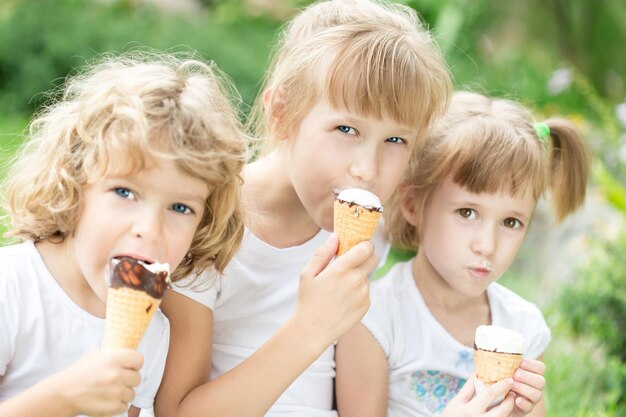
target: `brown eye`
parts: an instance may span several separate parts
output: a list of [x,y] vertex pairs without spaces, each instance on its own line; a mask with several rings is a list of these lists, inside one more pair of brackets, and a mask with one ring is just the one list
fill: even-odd
[[471,218],[474,212],[474,210],[473,209],[465,208],[460,208],[462,209],[458,209],[457,211],[461,217],[466,218]]
[[522,223],[518,220],[514,218],[506,218],[503,222],[503,224],[505,227],[514,229],[518,228],[522,226]]

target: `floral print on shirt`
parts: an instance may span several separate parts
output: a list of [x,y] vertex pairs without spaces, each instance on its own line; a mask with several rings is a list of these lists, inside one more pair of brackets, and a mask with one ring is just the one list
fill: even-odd
[[[440,414],[445,408],[447,404],[461,389],[467,380],[465,379],[435,370],[428,371],[416,371],[411,374],[410,388],[419,404],[429,413],[436,416]],[[460,350],[455,366],[458,369],[464,371],[473,371],[473,351],[468,349]]]

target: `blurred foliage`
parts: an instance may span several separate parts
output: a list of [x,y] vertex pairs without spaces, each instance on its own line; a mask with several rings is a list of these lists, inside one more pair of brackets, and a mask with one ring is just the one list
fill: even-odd
[[626,37],[626,11],[621,0],[605,0],[600,2],[589,0],[530,0],[523,2],[513,2],[493,0],[407,0],[402,2],[416,9],[431,26],[440,40],[441,45],[451,62],[467,61],[462,70],[454,72],[460,82],[470,81],[487,69],[489,89],[505,87],[502,91],[510,91],[510,85],[493,86],[493,82],[510,82],[532,88],[521,90],[527,98],[540,98],[542,83],[536,83],[534,88],[527,83],[537,78],[491,77],[491,71],[512,75],[517,73],[531,75],[549,74],[561,63],[566,62],[585,74],[600,93],[614,102],[624,100],[626,77],[626,55],[622,53],[623,41]]
[[592,337],[596,342],[596,349],[605,351],[614,369],[613,379],[606,388],[605,392],[612,397],[610,404],[615,415],[626,415],[626,291],[626,269],[624,265],[626,250],[626,233],[622,233],[615,241],[598,241],[588,249],[593,252],[589,264],[580,271],[580,278],[575,285],[565,288],[556,305],[562,316],[562,325],[579,337]]
[[562,329],[554,323],[549,322],[553,335],[552,341],[544,355],[544,360],[548,364],[545,377],[548,383],[545,393],[545,398],[549,416],[578,417],[623,416],[615,411],[616,396],[620,390],[620,384],[623,380],[624,367],[613,359],[607,359],[602,348],[595,343],[585,339],[574,339],[568,338]]
[[267,52],[278,23],[272,20],[243,16],[236,22],[222,21],[209,12],[191,16],[162,13],[151,7],[127,1],[115,1],[107,5],[89,0],[29,0],[17,2],[11,7],[4,5],[5,9],[0,15],[0,112],[29,114],[46,100],[42,93],[62,83],[65,77],[100,53],[125,50],[145,46],[162,50],[179,51],[197,50],[204,59],[213,59],[234,80],[245,101],[249,103],[256,94],[260,77],[266,64]]

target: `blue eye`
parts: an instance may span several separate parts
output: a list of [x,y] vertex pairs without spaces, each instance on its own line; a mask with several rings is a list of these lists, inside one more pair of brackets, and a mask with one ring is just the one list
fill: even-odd
[[351,135],[356,135],[356,131],[354,128],[347,126],[341,125],[336,128],[343,133]]
[[127,188],[121,187],[116,187],[114,190],[114,192],[118,195],[123,198],[133,198],[134,196],[132,191]]
[[183,214],[192,214],[193,210],[188,206],[180,203],[176,203],[171,206],[172,210],[178,213]]
[[398,137],[391,137],[386,139],[386,142],[388,142],[396,144],[406,144],[406,140],[402,138]]

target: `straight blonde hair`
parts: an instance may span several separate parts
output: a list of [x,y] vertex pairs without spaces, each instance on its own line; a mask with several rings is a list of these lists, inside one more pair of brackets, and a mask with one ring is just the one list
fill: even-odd
[[[371,0],[336,0],[319,2],[305,9],[291,21],[282,34],[265,79],[263,90],[270,92],[265,104],[261,95],[253,107],[248,126],[252,135],[265,139],[264,154],[274,149],[278,141],[293,134],[302,119],[318,100],[325,100],[335,107],[347,109],[368,117],[389,118],[416,129],[419,143],[423,140],[432,122],[445,111],[452,88],[451,78],[442,56],[431,35],[423,26],[414,10],[406,6]],[[281,123],[271,123],[272,119],[279,114]]]

